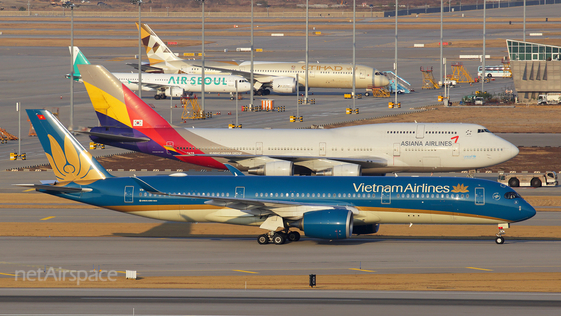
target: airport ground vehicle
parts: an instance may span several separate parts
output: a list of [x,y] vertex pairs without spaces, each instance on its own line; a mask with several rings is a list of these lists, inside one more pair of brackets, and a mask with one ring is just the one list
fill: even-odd
[[542,94],[538,96],[538,105],[552,105],[561,104],[561,93],[548,93],[546,94]]
[[547,171],[544,173],[509,173],[499,172],[498,182],[503,184],[507,184],[511,187],[528,186],[536,187],[549,186],[557,186],[558,182],[557,174],[553,171]]
[[[495,66],[485,66],[485,76],[489,78],[494,78],[501,77],[499,78],[507,77],[511,76],[511,72],[505,71],[505,69],[504,65],[497,65]],[[481,77],[482,73],[482,66],[478,66],[478,77]]]

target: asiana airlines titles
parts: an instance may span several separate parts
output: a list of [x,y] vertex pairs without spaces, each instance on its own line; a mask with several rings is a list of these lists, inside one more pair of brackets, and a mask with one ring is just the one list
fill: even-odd
[[452,146],[453,142],[451,141],[401,141],[401,146],[448,146],[448,147]]

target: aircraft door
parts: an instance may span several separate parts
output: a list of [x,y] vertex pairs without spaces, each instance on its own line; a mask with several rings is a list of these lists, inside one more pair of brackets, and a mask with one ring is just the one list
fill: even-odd
[[308,72],[310,78],[314,78],[315,76],[315,72],[312,70],[310,70],[309,73]]
[[484,187],[479,187],[475,188],[475,205],[485,205],[485,191]]
[[456,157],[459,156],[460,150],[459,145],[460,144],[456,143],[454,145],[453,143],[452,152],[452,156]]
[[400,143],[394,143],[393,150],[393,156],[395,157],[399,157],[400,155]]
[[235,198],[245,198],[245,187],[236,187],[235,190]]
[[261,142],[256,142],[256,150],[255,154],[258,155],[262,155],[263,153],[263,143]]
[[134,186],[125,186],[124,191],[124,202],[127,203],[133,203],[134,201]]
[[425,125],[423,124],[418,124],[417,127],[416,133],[416,137],[417,139],[421,139],[424,138],[425,129]]
[[365,79],[366,73],[365,69],[360,69],[358,70],[359,74],[359,79]]
[[326,156],[326,143],[324,142],[320,142],[319,145],[319,156]]
[[226,79],[227,82],[227,86],[230,87],[235,87],[235,82],[239,79],[232,79],[234,80],[230,79],[231,80]]
[[382,192],[381,195],[381,204],[391,204],[391,192]]

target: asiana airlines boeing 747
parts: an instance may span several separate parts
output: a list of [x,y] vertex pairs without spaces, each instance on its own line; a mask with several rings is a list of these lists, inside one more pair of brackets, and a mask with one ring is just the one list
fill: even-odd
[[375,124],[329,129],[229,129],[205,128],[174,128],[154,110],[140,99],[101,65],[78,65],[101,126],[90,129],[90,138],[96,142],[213,168],[226,169],[225,163],[233,164],[238,168],[247,171],[251,174],[283,176],[302,174],[345,176],[373,175],[394,172],[434,172],[457,171],[488,167],[509,160],[518,154],[518,148],[492,133],[485,127],[475,124],[437,123],[399,123]]
[[261,244],[282,244],[286,241],[299,241],[300,235],[297,228],[310,238],[337,239],[349,238],[353,234],[369,234],[377,232],[380,224],[391,223],[412,224],[496,224],[499,230],[495,241],[499,244],[504,243],[504,228],[508,228],[510,224],[528,219],[535,215],[536,211],[510,187],[492,181],[470,178],[434,177],[269,177],[245,176],[235,168],[228,166],[236,176],[190,176],[184,173],[141,177],[113,177],[95,160],[51,113],[45,110],[26,110],[52,168],[57,181],[20,185],[26,187],[32,187],[41,192],[125,213],[167,221],[194,222],[213,222],[257,226],[267,231],[256,239]]

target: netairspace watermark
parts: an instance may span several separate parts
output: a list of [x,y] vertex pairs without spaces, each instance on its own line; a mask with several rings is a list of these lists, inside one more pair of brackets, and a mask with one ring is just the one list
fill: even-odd
[[56,269],[52,267],[45,270],[41,269],[25,271],[26,270],[15,270],[15,280],[30,281],[43,281],[52,280],[56,282],[62,282],[66,281],[75,282],[78,286],[82,282],[86,281],[97,282],[112,282],[116,281],[117,271],[113,270],[102,271],[98,270],[89,271],[85,270],[68,270],[60,268]]

